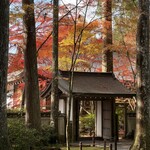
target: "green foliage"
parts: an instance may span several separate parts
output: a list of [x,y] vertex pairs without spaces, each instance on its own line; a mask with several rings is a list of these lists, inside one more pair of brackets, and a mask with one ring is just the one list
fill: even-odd
[[56,144],[57,137],[56,136],[55,132],[53,128],[47,125],[43,125],[41,129],[41,132],[36,131],[38,130],[27,128],[24,123],[24,122],[19,119],[12,119],[14,120],[9,120],[8,125],[8,130],[10,142],[13,149],[14,150],[29,150],[31,146],[32,147],[41,148],[45,146],[50,146],[48,145]]
[[121,108],[117,107],[116,110],[116,114],[118,115],[119,129],[122,128],[123,128],[124,120],[124,110]]
[[[85,146],[87,147],[82,147],[82,150],[104,150],[104,148],[100,147],[89,147]],[[72,147],[69,149],[74,150],[79,150],[79,147]],[[60,149],[65,150],[66,150],[66,147]],[[106,149],[107,150],[109,150],[108,146]]]
[[41,138],[42,136],[41,140],[41,144],[45,146],[48,146],[49,144],[53,145],[51,144],[56,144],[57,142],[58,137],[57,136],[55,132],[54,128],[48,125],[43,125],[41,131]]
[[38,133],[35,129],[31,129],[27,128],[26,127],[23,122],[24,121],[16,120],[12,120],[14,121],[9,121],[8,126],[8,130],[10,142],[14,150],[27,150],[31,148],[29,147],[34,147],[36,144],[37,143],[40,141],[40,137]]
[[87,130],[94,131],[95,127],[95,114],[89,113],[91,114],[88,114],[84,116],[80,117],[80,125],[81,129],[86,131]]

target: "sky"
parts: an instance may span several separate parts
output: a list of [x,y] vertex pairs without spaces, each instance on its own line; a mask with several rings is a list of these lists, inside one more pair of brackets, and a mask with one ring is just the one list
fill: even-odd
[[[70,3],[75,4],[76,2],[76,0],[59,0],[60,4],[62,1],[67,4],[68,3]],[[48,2],[54,1],[52,0],[44,0]],[[35,2],[38,1],[42,1],[40,0],[35,0]],[[80,0],[78,0],[78,1],[79,1]]]
[[[68,3],[70,3],[75,4],[76,2],[76,0],[62,0],[62,1],[67,4]],[[61,1],[61,0],[60,0],[60,1]]]

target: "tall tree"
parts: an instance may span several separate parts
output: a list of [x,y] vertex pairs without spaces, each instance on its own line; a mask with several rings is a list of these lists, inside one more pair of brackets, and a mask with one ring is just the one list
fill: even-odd
[[57,136],[58,134],[58,8],[59,0],[54,0],[53,3],[53,42],[52,55],[53,53],[52,57],[53,61],[52,62],[52,80],[51,97],[51,123],[55,124],[54,125],[55,131]]
[[25,44],[24,54],[25,68],[25,89],[26,107],[26,122],[27,126],[39,130],[41,126],[40,111],[39,91],[38,82],[37,63],[36,42],[36,34],[35,27],[34,8],[34,0],[22,0],[23,8],[24,12],[23,17],[25,37],[24,36]]
[[[82,44],[82,39],[84,32],[85,29],[89,26],[91,22],[87,24],[86,23],[86,19],[88,10],[91,3],[91,1],[89,0],[83,1],[85,2],[81,1],[76,0],[76,5],[75,10],[73,14],[70,13],[72,19],[73,27],[73,36],[71,40],[69,41],[72,41],[67,43],[73,43],[72,48],[71,58],[71,62],[69,72],[69,92],[67,102],[67,115],[66,132],[66,144],[67,150],[70,150],[70,145],[71,139],[73,143],[75,140],[74,136],[76,135],[74,128],[74,124],[75,120],[73,119],[72,123],[72,127],[70,125],[71,109],[71,104],[72,106],[74,99],[73,101],[73,96],[72,92],[73,88],[74,72],[76,63],[78,58],[79,58],[81,46]],[[83,12],[84,16],[80,15],[79,10],[80,7],[78,5],[82,2],[83,2],[84,6],[82,8],[84,7],[85,10]],[[72,137],[70,135],[70,127],[72,128]],[[78,22],[80,25],[78,26]],[[79,28],[78,28],[79,26],[81,27]],[[83,44],[85,44],[84,42]]]
[[134,143],[132,147],[131,146],[131,150],[149,150],[150,148],[150,101],[150,89],[149,85],[150,79],[150,67],[149,62],[150,64],[149,44],[149,0],[139,0],[139,19],[137,29],[137,76],[137,98],[136,117],[136,131]]
[[112,0],[103,0],[102,3],[103,13],[103,17],[104,23],[103,30],[104,46],[104,50],[102,54],[102,71],[105,72],[113,72],[113,54],[111,50],[109,48],[111,44],[112,46]]
[[6,108],[6,91],[7,77],[8,59],[8,53],[9,35],[9,0],[2,0],[0,3],[0,40],[1,38],[0,43],[0,149],[3,150],[10,150],[10,145],[8,139],[7,123]]

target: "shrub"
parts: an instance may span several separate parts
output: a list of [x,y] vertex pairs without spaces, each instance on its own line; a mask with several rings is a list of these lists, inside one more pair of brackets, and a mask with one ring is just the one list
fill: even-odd
[[42,145],[47,146],[51,144],[56,144],[57,142],[58,137],[57,136],[55,131],[54,128],[49,125],[43,125],[41,131],[41,138],[42,136],[41,141]]
[[41,139],[39,134],[35,129],[31,129],[27,128],[26,127],[23,122],[24,121],[22,121],[15,119],[13,121],[9,121],[8,126],[8,133],[10,141],[11,144],[13,149],[16,150],[27,150],[31,148],[29,147],[34,147],[40,140]]
[[80,117],[80,124],[81,130],[85,130],[85,131],[89,130],[90,132],[93,131],[94,131],[95,127],[95,115],[91,113],[92,114],[88,114],[84,116]]
[[39,147],[39,148],[44,146],[48,146],[54,144],[56,144],[57,140],[56,134],[53,128],[48,125],[43,125],[41,129],[41,132],[36,131],[38,130],[28,128],[25,126],[24,121],[19,120],[15,119],[14,119],[8,122],[8,132],[11,145],[14,150],[29,150],[31,146],[32,147]]

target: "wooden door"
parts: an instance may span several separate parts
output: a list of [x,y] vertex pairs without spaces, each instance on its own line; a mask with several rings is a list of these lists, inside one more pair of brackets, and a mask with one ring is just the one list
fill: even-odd
[[102,117],[103,115],[102,120],[102,125],[103,123],[102,128],[103,138],[106,139],[112,139],[112,134],[113,126],[112,128],[113,124],[112,122],[113,120],[113,108],[112,110],[113,106],[113,101],[111,100],[104,100],[102,104]]

